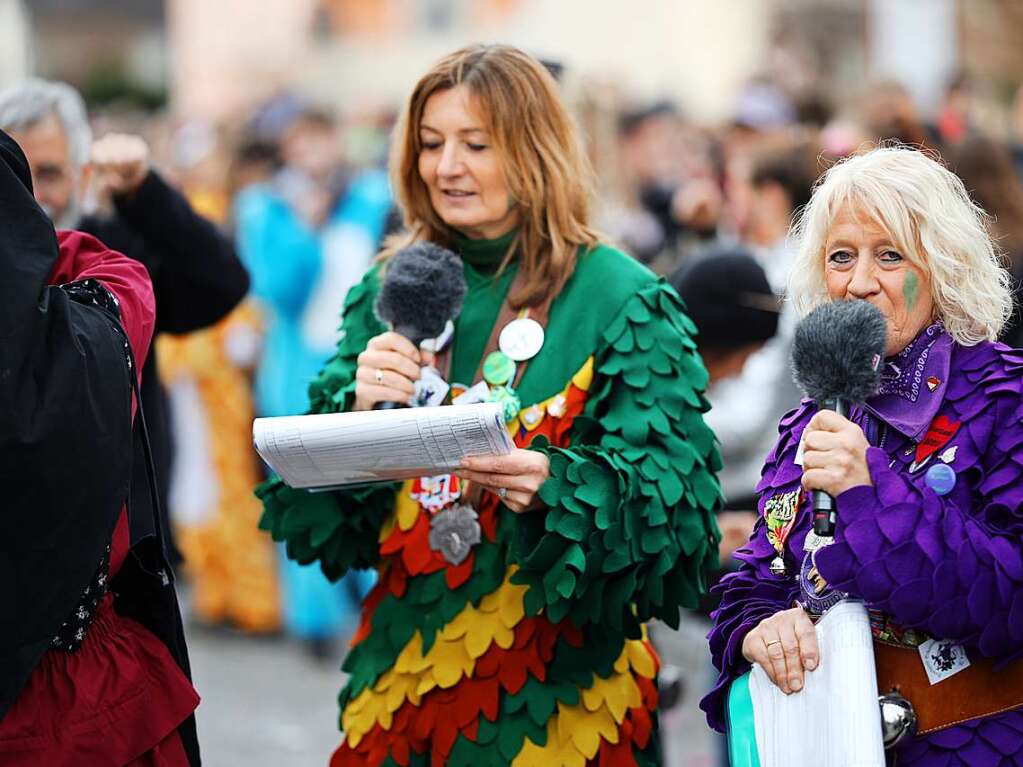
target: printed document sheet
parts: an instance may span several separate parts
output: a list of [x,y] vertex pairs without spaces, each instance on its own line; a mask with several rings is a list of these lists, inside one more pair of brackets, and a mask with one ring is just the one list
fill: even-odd
[[829,610],[816,626],[821,662],[816,670],[805,674],[803,690],[788,696],[773,684],[759,665],[754,664],[749,685],[754,711],[757,746],[761,767],[793,767],[800,765],[819,767],[885,767],[872,642],[869,619],[863,604],[855,601],[844,601]]
[[264,461],[292,488],[321,489],[357,483],[395,480],[450,473],[465,456],[509,454],[513,447],[505,426],[501,405],[492,402],[469,405],[427,407],[255,419],[253,426],[254,446]]

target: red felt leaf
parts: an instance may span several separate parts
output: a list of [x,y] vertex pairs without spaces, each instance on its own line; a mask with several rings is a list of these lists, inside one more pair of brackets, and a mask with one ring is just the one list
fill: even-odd
[[633,754],[631,744],[626,738],[620,738],[618,744],[613,744],[601,739],[600,748],[598,755],[598,762],[601,767],[638,767]]
[[639,687],[642,696],[643,706],[648,710],[652,711],[656,709],[658,697],[655,681],[635,674],[634,678]]
[[473,567],[475,560],[475,553],[473,550],[459,566],[448,566],[445,572],[445,581],[450,589],[456,589],[467,581],[472,574]]

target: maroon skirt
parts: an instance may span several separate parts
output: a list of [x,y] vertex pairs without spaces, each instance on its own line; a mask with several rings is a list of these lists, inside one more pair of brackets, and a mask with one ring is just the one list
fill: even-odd
[[[188,761],[176,731],[197,707],[200,698],[163,643],[142,625],[115,612],[112,595],[106,594],[80,648],[72,654],[58,648],[46,651],[17,700],[0,722],[0,763],[6,767],[188,767]],[[118,570],[127,550],[127,521],[123,514],[112,542],[112,572]]]

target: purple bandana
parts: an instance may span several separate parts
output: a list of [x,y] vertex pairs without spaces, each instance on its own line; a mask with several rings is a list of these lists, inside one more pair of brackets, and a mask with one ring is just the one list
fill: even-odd
[[864,409],[909,438],[919,440],[933,420],[943,400],[948,379],[953,341],[941,324],[936,322],[925,329],[905,348],[897,354],[885,360],[879,393],[866,401]]

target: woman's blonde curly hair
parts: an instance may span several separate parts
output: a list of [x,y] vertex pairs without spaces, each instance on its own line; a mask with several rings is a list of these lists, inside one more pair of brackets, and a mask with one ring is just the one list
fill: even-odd
[[995,340],[1012,312],[1010,277],[1001,264],[1001,257],[989,233],[989,216],[971,200],[961,180],[938,160],[925,152],[902,146],[881,146],[851,157],[831,166],[817,182],[811,200],[799,215],[792,232],[800,246],[789,281],[789,298],[801,315],[827,299],[824,270],[826,238],[836,215],[846,206],[884,226],[904,256],[920,267],[929,277],[937,316],[955,341],[967,347],[983,340]]

